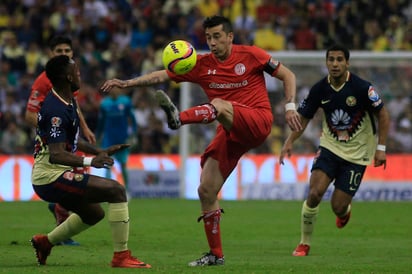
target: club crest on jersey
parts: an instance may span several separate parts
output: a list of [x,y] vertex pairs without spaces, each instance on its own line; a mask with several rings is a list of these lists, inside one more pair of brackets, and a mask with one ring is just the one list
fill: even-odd
[[84,177],[84,176],[85,175],[81,174],[76,173],[74,176],[74,180],[78,182],[82,181]]
[[62,121],[63,120],[59,117],[54,116],[54,117],[51,118],[51,123],[52,127],[59,127],[61,125]]
[[357,102],[355,97],[354,96],[350,96],[346,98],[346,103],[347,105],[353,107],[351,106],[355,106]]
[[63,176],[64,179],[72,181],[74,177],[74,173],[70,171],[68,171],[64,173]]
[[241,63],[238,64],[237,63],[234,70],[237,75],[243,75],[245,73],[246,69],[245,65]]
[[373,102],[376,102],[380,100],[380,98],[378,94],[376,92],[373,86],[370,86],[368,91],[368,95],[369,99]]

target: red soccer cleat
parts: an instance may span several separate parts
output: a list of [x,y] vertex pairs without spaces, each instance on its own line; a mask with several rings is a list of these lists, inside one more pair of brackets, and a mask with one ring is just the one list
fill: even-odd
[[37,261],[39,265],[45,265],[46,263],[47,258],[50,254],[53,246],[49,241],[46,235],[36,235],[31,239],[31,243],[34,249],[35,249]]
[[306,244],[299,244],[295,249],[292,254],[294,256],[308,256],[310,248],[310,246]]
[[131,256],[131,252],[130,250],[126,250],[124,251],[118,252],[114,252],[113,258],[111,264],[112,267],[131,268],[151,268],[151,265],[145,263],[141,261],[135,257]]
[[342,218],[336,217],[336,224],[337,228],[340,228],[338,229],[345,227],[348,222],[349,222],[351,215],[351,206],[349,203],[349,212]]

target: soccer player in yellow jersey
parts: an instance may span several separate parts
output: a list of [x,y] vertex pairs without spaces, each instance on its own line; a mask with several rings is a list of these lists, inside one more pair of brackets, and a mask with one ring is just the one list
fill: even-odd
[[336,216],[336,227],[343,228],[348,222],[351,215],[351,202],[358,189],[367,166],[373,161],[375,167],[381,166],[386,167],[386,143],[390,120],[388,112],[380,96],[371,83],[348,71],[350,54],[348,49],[339,45],[335,45],[326,50],[326,64],[329,74],[316,83],[310,90],[308,95],[300,104],[298,110],[301,117],[303,130],[291,132],[285,142],[280,155],[280,161],[283,165],[284,156],[290,156],[294,141],[299,138],[318,109],[323,108],[323,118],[319,149],[315,158],[311,171],[309,190],[307,197],[303,204],[301,214],[301,241],[293,252],[293,256],[305,256],[309,254],[312,234],[322,198],[331,183],[334,182],[334,189],[331,200],[331,207]]

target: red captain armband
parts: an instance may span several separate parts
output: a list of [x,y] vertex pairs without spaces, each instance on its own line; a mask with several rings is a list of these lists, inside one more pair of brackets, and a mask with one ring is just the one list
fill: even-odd
[[275,60],[272,58],[271,57],[265,65],[264,70],[264,71],[271,75],[277,74],[276,73],[279,68],[281,64],[279,61]]

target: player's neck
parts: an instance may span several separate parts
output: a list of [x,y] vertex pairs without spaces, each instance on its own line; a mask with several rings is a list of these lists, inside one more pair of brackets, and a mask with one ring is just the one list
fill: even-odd
[[349,71],[347,71],[344,73],[339,77],[330,77],[332,76],[328,75],[328,81],[331,86],[335,89],[340,89],[347,81],[349,77]]

